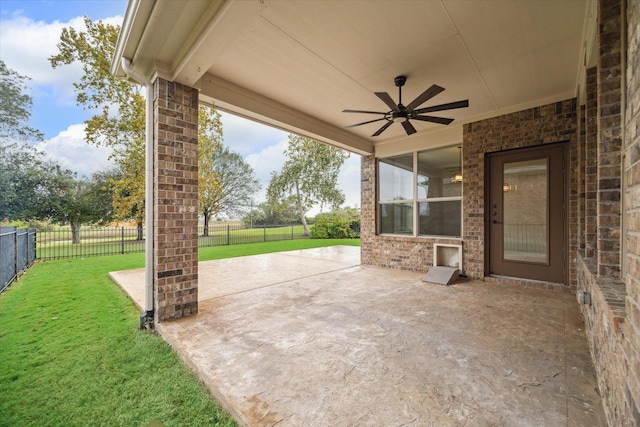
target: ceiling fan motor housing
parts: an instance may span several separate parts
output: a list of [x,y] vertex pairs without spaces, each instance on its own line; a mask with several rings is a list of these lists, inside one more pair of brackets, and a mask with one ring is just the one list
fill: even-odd
[[394,83],[396,87],[403,87],[406,81],[406,76],[402,75],[400,76],[395,77],[394,82]]

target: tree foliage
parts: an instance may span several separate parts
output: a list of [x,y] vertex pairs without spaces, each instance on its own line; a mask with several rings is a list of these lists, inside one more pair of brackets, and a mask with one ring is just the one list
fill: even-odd
[[314,219],[314,223],[311,227],[310,234],[312,238],[327,239],[333,239],[354,238],[358,236],[360,225],[360,219],[359,212],[348,208],[346,209],[337,210],[327,213],[319,213]]
[[339,207],[345,200],[344,194],[337,188],[337,179],[341,167],[349,155],[343,150],[304,137],[289,135],[289,146],[285,152],[286,160],[281,171],[272,173],[271,180],[267,192],[269,200],[283,199],[292,195],[295,199],[297,212],[304,227],[304,234],[309,236],[309,230],[306,220],[306,213],[314,206],[318,204],[321,206],[328,205],[334,208]]
[[85,16],[84,20],[86,31],[78,31],[71,27],[63,29],[58,45],[59,53],[49,58],[51,65],[55,68],[79,62],[84,72],[79,82],[74,83],[78,104],[97,113],[85,122],[86,141],[92,145],[113,147],[111,158],[118,166],[119,172],[108,177],[110,188],[113,194],[114,218],[118,220],[135,220],[138,226],[139,238],[142,239],[142,225],[145,215],[144,204],[145,194],[145,102],[141,87],[115,77],[110,70],[110,61],[114,54],[120,27],[106,24],[101,21],[94,22]]
[[38,219],[48,219],[56,213],[57,197],[74,177],[72,172],[63,168],[58,164],[45,158],[44,153],[25,143],[12,143],[10,144],[0,144],[0,219],[22,220],[27,221]]
[[210,218],[220,210],[220,200],[222,196],[222,185],[221,178],[215,167],[215,161],[216,153],[222,148],[223,133],[222,124],[220,120],[220,113],[210,107],[199,106],[198,125],[198,195],[199,213],[204,217],[205,235],[208,235],[208,227]]
[[117,160],[118,167],[107,176],[108,188],[111,190],[114,216],[114,220],[121,221],[132,220],[136,222],[138,230],[138,240],[142,240],[142,226],[145,219],[145,149],[144,140],[135,140],[128,146],[120,148],[120,154]]
[[214,169],[220,178],[221,190],[219,194],[219,198],[216,202],[219,208],[219,213],[223,214],[231,218],[237,218],[248,211],[252,203],[252,198],[260,188],[260,184],[253,169],[243,158],[240,154],[232,151],[226,147],[222,146],[214,153]]
[[295,197],[291,196],[281,199],[268,200],[260,204],[255,208],[251,210],[241,219],[246,226],[251,227],[258,225],[287,225],[300,223],[300,219],[297,212]]
[[[59,52],[49,59],[54,68],[78,62],[82,65],[84,73],[80,81],[75,83],[78,104],[97,113],[85,122],[87,143],[113,147],[112,159],[118,166],[120,172],[109,177],[109,186],[113,193],[114,215],[117,220],[135,220],[138,226],[138,237],[142,239],[142,225],[145,215],[145,102],[141,87],[115,77],[110,70],[110,61],[114,54],[120,28],[99,21],[95,23],[85,16],[86,31],[78,31],[72,28],[64,28],[58,46]],[[202,105],[199,109],[199,134],[198,143],[200,212],[208,219],[220,210],[219,202],[222,198],[221,181],[213,164],[216,152],[222,145],[222,126],[219,113]]]
[[232,217],[240,215],[246,211],[251,202],[251,198],[259,189],[259,182],[256,178],[253,170],[238,153],[233,152],[223,145],[223,132],[220,114],[216,110],[201,106],[199,113],[199,135],[198,146],[199,168],[199,211],[204,219],[204,233],[208,236],[208,227],[212,216],[222,214]]
[[23,141],[30,140],[40,140],[44,137],[39,131],[28,126],[28,122],[31,116],[32,100],[31,96],[26,93],[28,77],[21,75],[17,72],[8,68],[4,61],[0,61],[0,118],[0,140],[14,139]]
[[49,220],[57,223],[70,225],[72,233],[72,244],[80,244],[80,229],[83,224],[104,224],[112,218],[112,209],[109,189],[106,185],[106,175],[102,173],[95,173],[91,180],[76,180],[72,177],[67,177],[66,185],[60,188],[51,206],[51,213]]
[[84,22],[87,31],[78,31],[71,27],[63,28],[58,46],[59,53],[49,58],[53,68],[78,62],[82,65],[83,75],[79,82],[73,83],[77,93],[77,103],[90,110],[95,110],[96,114],[86,121],[86,139],[90,144],[111,146],[115,148],[126,147],[133,141],[144,140],[145,132],[145,102],[141,87],[114,76],[110,69],[110,61],[114,54],[120,27],[107,24],[101,21],[93,22],[85,15]]

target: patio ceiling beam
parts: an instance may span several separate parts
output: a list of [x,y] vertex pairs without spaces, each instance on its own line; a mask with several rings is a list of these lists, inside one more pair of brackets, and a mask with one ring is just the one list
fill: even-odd
[[171,79],[189,85],[194,85],[217,60],[219,56],[231,43],[238,36],[258,18],[264,6],[263,2],[242,1],[238,2],[228,2],[212,1],[202,17],[186,40],[181,43],[181,48],[174,56]]
[[198,86],[201,91],[201,101],[209,102],[218,108],[259,122],[344,149],[351,152],[363,155],[373,155],[373,146],[371,142],[354,134],[271,99],[208,73],[200,79]]

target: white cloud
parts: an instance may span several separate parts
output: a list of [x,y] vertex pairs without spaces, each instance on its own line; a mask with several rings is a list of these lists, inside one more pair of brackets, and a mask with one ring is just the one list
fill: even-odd
[[267,147],[275,145],[287,137],[287,133],[278,129],[225,112],[221,112],[223,127],[224,145],[244,156],[253,153],[255,153]]
[[56,161],[64,168],[69,169],[75,172],[80,176],[90,177],[94,172],[106,169],[113,164],[108,160],[112,150],[106,147],[97,147],[86,143],[85,138],[85,124],[71,126],[54,137],[37,144],[37,148],[45,152],[46,156],[50,159]]
[[284,153],[288,146],[288,139],[283,137],[277,144],[269,146],[256,153],[246,156],[245,160],[254,170],[262,186],[261,190],[256,197],[256,202],[259,203],[266,200],[266,190],[271,178],[272,171],[280,172],[285,160]]
[[[9,18],[0,21],[0,57],[9,68],[32,79],[31,84],[33,91],[32,96],[37,97],[42,93],[53,93],[60,105],[75,105],[75,95],[72,83],[79,81],[83,74],[81,66],[78,62],[53,69],[48,59],[59,52],[57,45],[60,41],[62,29],[66,27],[71,27],[83,32],[85,28],[82,17],[73,18],[67,22],[56,21],[49,23],[42,21],[35,21],[18,13]],[[107,23],[120,25],[122,21],[121,16],[102,20]]]

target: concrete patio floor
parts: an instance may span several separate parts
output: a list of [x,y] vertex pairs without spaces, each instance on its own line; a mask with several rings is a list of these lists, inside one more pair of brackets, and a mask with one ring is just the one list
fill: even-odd
[[[449,287],[421,282],[424,274],[360,266],[359,247],[336,246],[199,263],[199,315],[158,325],[158,331],[243,426],[606,426],[579,308],[574,296],[476,281],[459,282]],[[144,270],[133,270],[110,274],[140,307],[143,301]]]

